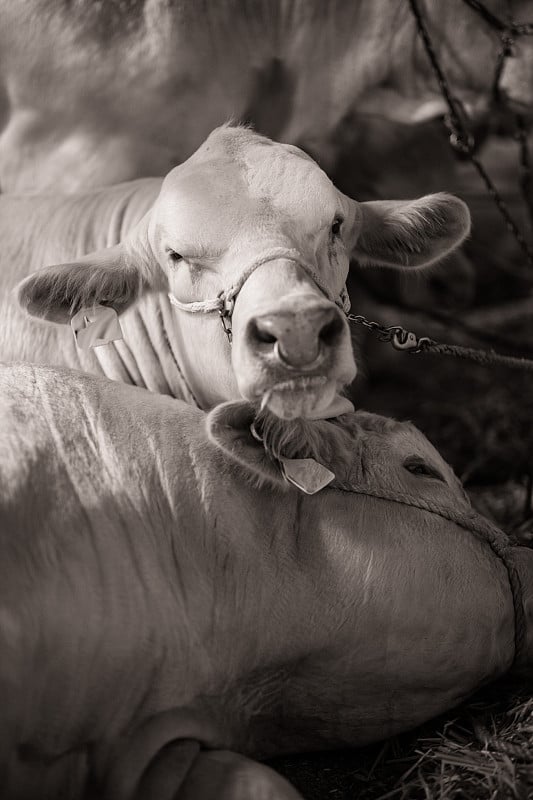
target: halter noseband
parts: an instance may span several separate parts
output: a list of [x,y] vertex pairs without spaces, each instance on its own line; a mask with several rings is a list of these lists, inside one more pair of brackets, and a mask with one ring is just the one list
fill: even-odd
[[231,318],[233,313],[236,297],[248,279],[257,268],[271,261],[282,259],[289,261],[299,266],[328,299],[336,305],[346,314],[350,311],[350,303],[346,286],[342,288],[339,298],[335,298],[315,270],[301,259],[300,253],[295,249],[280,248],[272,249],[258,258],[248,266],[237,281],[229,289],[223,290],[213,299],[185,303],[178,300],[172,293],[167,293],[171,304],[180,310],[190,313],[218,313],[221,319],[224,330],[231,344],[232,339]]

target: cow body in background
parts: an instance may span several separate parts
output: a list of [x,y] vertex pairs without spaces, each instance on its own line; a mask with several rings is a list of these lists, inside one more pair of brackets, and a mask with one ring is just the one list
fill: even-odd
[[[317,157],[327,172],[342,154],[334,133],[347,114],[379,114],[389,119],[418,122],[428,114],[442,113],[442,99],[406,0],[344,0],[330,4],[317,0],[266,0],[245,5],[239,0],[222,0],[199,9],[196,0],[174,3],[157,0],[140,0],[134,3],[48,0],[0,3],[0,186],[3,192],[55,188],[68,191],[164,173],[190,156],[212,128],[230,118],[252,121],[261,133],[299,145]],[[446,75],[462,101],[471,107],[489,99],[500,37],[460,0],[428,0],[422,4]],[[518,44],[514,57],[506,61],[500,85],[512,100],[531,107],[532,45],[527,37]],[[490,9],[504,20],[508,11],[504,0],[492,0]],[[529,2],[513,3],[513,13],[518,20],[528,15]]]
[[[50,195],[0,196],[2,239],[0,282],[4,289],[0,343],[0,359],[21,359],[79,367],[185,399],[207,409],[221,401],[242,397],[265,404],[280,417],[332,416],[340,412],[339,394],[356,373],[346,317],[345,285],[351,256],[369,267],[387,265],[400,270],[425,268],[457,247],[469,230],[469,214],[463,202],[449,195],[435,194],[412,201],[357,202],[338,191],[314,161],[295,147],[276,143],[245,128],[225,126],[213,132],[193,156],[162,179],[138,181],[78,195],[59,197]],[[104,303],[122,314],[124,339],[83,355],[75,351],[68,325],[75,312]],[[18,292],[21,304],[34,316],[65,324],[39,327],[18,309],[11,289],[28,273]],[[231,347],[216,309],[232,314],[224,322],[233,329]]]
[[[204,800],[221,797],[221,780],[192,792],[193,773],[178,767],[183,757],[207,783],[213,763],[199,748],[233,750],[250,757],[360,744],[386,737],[436,715],[510,667],[514,653],[513,603],[506,569],[484,538],[468,529],[480,523],[452,471],[415,427],[363,413],[343,415],[335,421],[294,423],[277,450],[288,459],[313,457],[336,474],[333,484],[312,497],[283,482],[279,464],[249,430],[255,418],[272,453],[273,435],[247,402],[226,403],[206,415],[178,401],[84,374],[27,365],[4,366],[0,371],[0,531],[2,555],[0,562],[0,779],[5,800],[66,797],[76,800],[90,784],[96,798],[130,800],[165,778],[177,789],[185,783],[183,797]],[[533,554],[518,547],[513,558],[522,578],[527,625],[523,667],[533,664]],[[255,781],[266,776],[248,762],[249,793],[223,795],[233,798],[262,796]],[[489,536],[502,544],[506,537],[490,527]]]

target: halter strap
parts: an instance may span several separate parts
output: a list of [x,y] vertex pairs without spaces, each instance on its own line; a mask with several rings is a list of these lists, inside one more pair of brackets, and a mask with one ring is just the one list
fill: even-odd
[[480,515],[474,509],[463,512],[450,508],[446,508],[436,503],[404,493],[361,486],[354,489],[338,485],[334,487],[343,492],[359,494],[413,507],[436,515],[457,525],[467,531],[476,535],[487,543],[493,552],[503,564],[507,572],[511,593],[514,613],[515,629],[514,635],[515,645],[514,657],[511,667],[518,665],[523,660],[525,653],[527,623],[525,616],[522,581],[513,557],[514,547],[505,533],[493,523]]
[[347,314],[350,309],[350,302],[345,285],[342,289],[339,298],[335,298],[315,270],[301,259],[300,253],[295,249],[277,247],[268,251],[258,258],[247,267],[238,280],[229,289],[221,291],[216,298],[201,301],[185,302],[179,300],[171,293],[167,293],[171,304],[183,311],[190,313],[217,313],[226,318],[231,317],[236,297],[245,283],[257,268],[271,261],[283,259],[293,262],[305,272],[328,299],[339,307]]

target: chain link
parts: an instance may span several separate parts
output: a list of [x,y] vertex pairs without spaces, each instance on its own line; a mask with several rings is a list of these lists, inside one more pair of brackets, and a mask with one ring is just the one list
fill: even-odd
[[426,336],[419,337],[417,334],[398,325],[388,326],[372,321],[361,315],[346,314],[348,321],[363,326],[377,336],[378,340],[390,344],[397,350],[412,354],[425,353],[450,356],[475,362],[484,366],[502,366],[529,372],[533,372],[533,359],[503,355],[496,352],[450,344],[440,343]]
[[415,354],[422,352],[436,342],[425,336],[419,337],[413,332],[406,329],[399,325],[385,326],[377,322],[369,320],[362,315],[348,314],[346,316],[349,322],[360,325],[375,334],[380,342],[390,343],[397,350]]
[[[408,0],[421,38],[441,91],[449,110],[444,120],[450,135],[450,144],[461,155],[468,157],[482,179],[510,231],[524,254],[529,265],[533,267],[533,252],[511,215],[505,202],[480,161],[476,157],[476,140],[470,128],[470,119],[460,99],[453,94],[441,66],[418,4],[418,0]],[[473,360],[485,364],[501,364],[533,371],[533,360],[503,356],[496,353],[440,343],[425,336],[420,337],[415,333],[397,325],[388,326],[369,320],[362,315],[346,314],[348,321],[365,328],[375,335],[379,341],[390,343],[395,349],[410,353],[435,352]],[[491,92],[492,103],[506,104],[506,97],[499,86],[506,59],[514,56],[514,36],[533,35],[533,23],[516,23],[510,18],[504,21],[494,15],[478,0],[462,0],[465,4],[475,11],[494,29],[499,32],[501,45],[497,56]],[[520,115],[514,113],[515,127],[515,136],[520,148],[521,188],[532,222],[533,218],[532,178],[525,123]],[[533,280],[533,276],[529,271],[506,268],[512,274]]]

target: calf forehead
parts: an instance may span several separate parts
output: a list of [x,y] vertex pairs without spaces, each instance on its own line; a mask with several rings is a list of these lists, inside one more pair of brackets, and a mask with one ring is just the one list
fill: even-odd
[[237,129],[236,135],[229,135],[230,128],[223,134],[215,132],[189,160],[169,173],[162,187],[162,215],[170,221],[176,210],[188,216],[245,219],[260,217],[263,224],[282,219],[292,219],[311,229],[330,224],[332,219],[340,210],[340,196],[330,180],[314,161],[296,147],[275,143],[249,131]]
[[244,176],[250,197],[257,197],[267,201],[275,208],[304,217],[309,216],[323,219],[325,224],[331,223],[331,217],[338,211],[339,195],[333,184],[315,162],[296,148],[287,145],[273,144],[269,149],[253,147],[246,151],[243,158],[245,172]]
[[424,435],[415,426],[408,422],[398,422],[395,426],[391,440],[392,444],[399,453],[407,455],[414,453],[444,463],[443,460],[438,452]]
[[175,169],[165,178],[157,205],[157,221],[168,231],[204,239],[208,235],[222,243],[230,229],[238,226],[243,217],[251,214],[250,200],[247,196],[246,186],[240,173],[230,164],[216,162],[188,163]]

